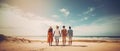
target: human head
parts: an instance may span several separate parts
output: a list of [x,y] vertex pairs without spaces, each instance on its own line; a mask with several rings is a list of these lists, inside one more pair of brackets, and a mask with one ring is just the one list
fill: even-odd
[[53,27],[51,26],[48,28],[51,29]]
[[51,32],[53,31],[52,27],[50,26],[48,31]]
[[69,29],[71,29],[71,26],[69,26]]
[[56,26],[56,29],[60,28],[58,27],[60,26]]
[[65,28],[65,26],[62,27]]

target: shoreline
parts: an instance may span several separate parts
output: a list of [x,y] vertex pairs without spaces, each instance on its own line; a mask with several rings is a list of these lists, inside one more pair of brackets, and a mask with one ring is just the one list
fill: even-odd
[[[76,42],[102,42],[115,43],[120,43],[120,39],[112,40],[114,39],[94,39],[90,38],[92,39],[88,38],[90,39],[74,39],[71,41]],[[46,40],[34,40],[22,38],[12,37],[7,37],[6,40],[3,41],[11,41],[15,42],[20,41],[22,42],[27,41],[30,43],[31,42],[47,42],[47,38]],[[65,41],[70,41],[68,39]],[[62,42],[61,38],[60,41],[61,42]],[[54,39],[53,41],[55,41]]]

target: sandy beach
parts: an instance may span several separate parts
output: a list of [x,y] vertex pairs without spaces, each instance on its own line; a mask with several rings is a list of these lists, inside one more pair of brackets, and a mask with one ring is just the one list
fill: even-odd
[[[120,51],[120,0],[0,0],[0,51]],[[52,46],[51,44],[52,41]],[[59,45],[58,43],[59,41]]]
[[41,41],[34,41],[28,42],[25,40],[24,42],[20,41],[4,41],[0,43],[0,51],[120,51],[120,42],[113,41],[109,42],[105,41],[107,42],[98,42],[92,41],[94,42],[87,41],[83,41],[83,39],[80,43],[80,41],[76,42],[78,41],[74,41],[72,46],[66,45],[67,46],[62,46],[62,42],[60,42],[59,46],[55,46],[55,42],[53,42],[53,46],[49,46],[48,43]]

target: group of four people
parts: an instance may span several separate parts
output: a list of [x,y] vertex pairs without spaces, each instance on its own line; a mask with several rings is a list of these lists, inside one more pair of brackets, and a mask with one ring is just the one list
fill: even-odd
[[53,33],[53,28],[51,26],[48,30],[48,42],[50,46],[52,46],[53,38],[54,37],[55,38],[55,42],[58,47],[59,43],[59,39],[62,35],[62,41],[63,45],[66,45],[66,38],[68,35],[69,39],[69,45],[72,45],[72,43],[73,31],[69,25],[69,30],[65,29],[65,26],[63,26],[63,28],[60,32],[59,27],[60,26],[56,26],[56,28]]

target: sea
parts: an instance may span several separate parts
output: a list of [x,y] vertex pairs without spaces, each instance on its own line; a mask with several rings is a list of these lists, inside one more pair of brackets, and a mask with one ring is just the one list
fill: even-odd
[[[120,36],[73,36],[73,40],[120,40]],[[31,40],[41,40],[46,41],[47,40],[47,36],[16,36],[19,38],[23,38]],[[62,37],[60,37],[60,40],[62,40]],[[68,39],[68,38],[69,37],[65,38]],[[54,38],[54,37],[53,36],[53,38]]]

